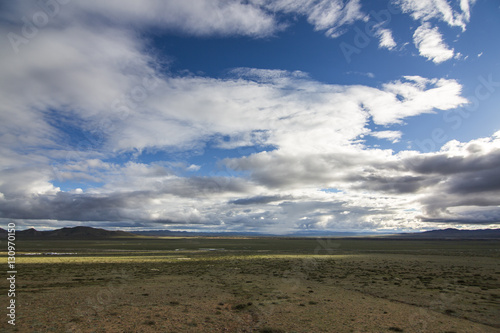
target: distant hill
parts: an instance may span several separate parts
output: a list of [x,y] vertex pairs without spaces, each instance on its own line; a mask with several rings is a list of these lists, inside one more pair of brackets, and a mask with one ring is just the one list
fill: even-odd
[[162,237],[160,236],[181,237],[248,237],[324,237],[331,237],[362,238],[366,237],[375,238],[406,239],[500,239],[500,229],[468,230],[461,230],[450,228],[449,229],[428,231],[415,233],[404,233],[389,235],[384,235],[372,233],[346,232],[331,232],[319,231],[299,232],[291,234],[282,235],[278,235],[250,232],[195,232],[177,231],[163,230],[133,231],[132,233],[137,235]]
[[275,234],[252,232],[192,232],[182,231],[160,230],[149,230],[147,231],[132,231],[133,234],[145,236],[169,237],[289,237],[293,238],[308,237],[354,237],[371,236],[375,234],[373,233],[345,232],[330,232],[311,230],[313,231],[303,231],[287,234],[281,234],[279,235]]
[[[366,237],[382,239],[490,239],[500,239],[500,229],[462,230],[452,228],[414,233],[404,233],[388,235],[382,235],[344,232],[340,233],[331,232],[307,233],[298,233],[283,235],[282,236],[251,232],[195,232],[160,230],[138,231],[131,232],[117,231],[111,231],[99,228],[79,226],[70,228],[67,227],[50,231],[38,231],[32,228],[16,232],[16,239],[80,239],[78,240],[93,239],[132,238],[143,236],[150,236],[159,237],[163,236],[178,237],[282,237],[345,237],[363,238]],[[7,238],[7,230],[0,228],[0,238]]]
[[122,231],[111,231],[103,229],[82,226],[58,229],[50,231],[37,231],[36,229],[32,228],[16,232],[16,238],[21,239],[105,239],[121,237],[122,238],[132,238],[137,236],[134,234]]
[[418,239],[500,239],[500,229],[490,229],[468,230],[462,230],[451,228],[446,229],[434,230],[416,233],[405,233],[388,236],[391,238]]
[[182,231],[160,230],[149,230],[145,231],[134,231],[131,233],[138,235],[144,236],[167,237],[229,237],[234,237],[238,236],[242,237],[251,236],[255,237],[274,236],[269,234],[250,232],[194,232]]

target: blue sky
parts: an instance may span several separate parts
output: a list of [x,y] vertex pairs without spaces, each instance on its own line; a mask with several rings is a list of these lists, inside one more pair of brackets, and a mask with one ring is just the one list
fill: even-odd
[[424,230],[449,227],[464,228],[498,227],[500,223],[500,37],[500,5],[495,0],[400,0],[378,1],[339,0],[159,1],[77,1],[51,0],[0,4],[0,151],[0,220],[38,229],[85,225],[115,229],[159,229],[217,231],[255,231],[282,234],[300,231],[366,231],[375,232]]

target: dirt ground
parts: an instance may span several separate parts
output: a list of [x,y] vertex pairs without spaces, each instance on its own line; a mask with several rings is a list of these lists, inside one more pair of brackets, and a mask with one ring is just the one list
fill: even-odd
[[[121,262],[87,262],[85,258],[70,262],[36,263],[19,265],[17,313],[15,329],[3,321],[0,325],[0,331],[35,332],[450,332],[500,332],[500,263],[497,257],[478,257],[399,254],[268,256],[217,255],[210,253],[195,256],[178,253],[177,257],[148,261],[141,257]],[[1,295],[0,302],[7,304],[6,295]]]

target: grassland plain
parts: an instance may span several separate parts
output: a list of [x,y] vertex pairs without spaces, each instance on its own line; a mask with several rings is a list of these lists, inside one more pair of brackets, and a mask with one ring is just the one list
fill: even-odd
[[[500,241],[472,241],[282,238],[146,238],[85,241],[65,240],[50,241],[22,240],[18,242],[16,327],[8,326],[6,317],[0,324],[0,331],[36,332],[500,332]],[[3,293],[0,297],[1,304],[8,304],[7,294]]]

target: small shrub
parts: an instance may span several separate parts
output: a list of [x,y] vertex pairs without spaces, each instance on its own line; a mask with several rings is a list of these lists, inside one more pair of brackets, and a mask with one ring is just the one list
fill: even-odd
[[249,306],[248,304],[238,304],[234,306],[231,308],[234,310],[242,310]]

